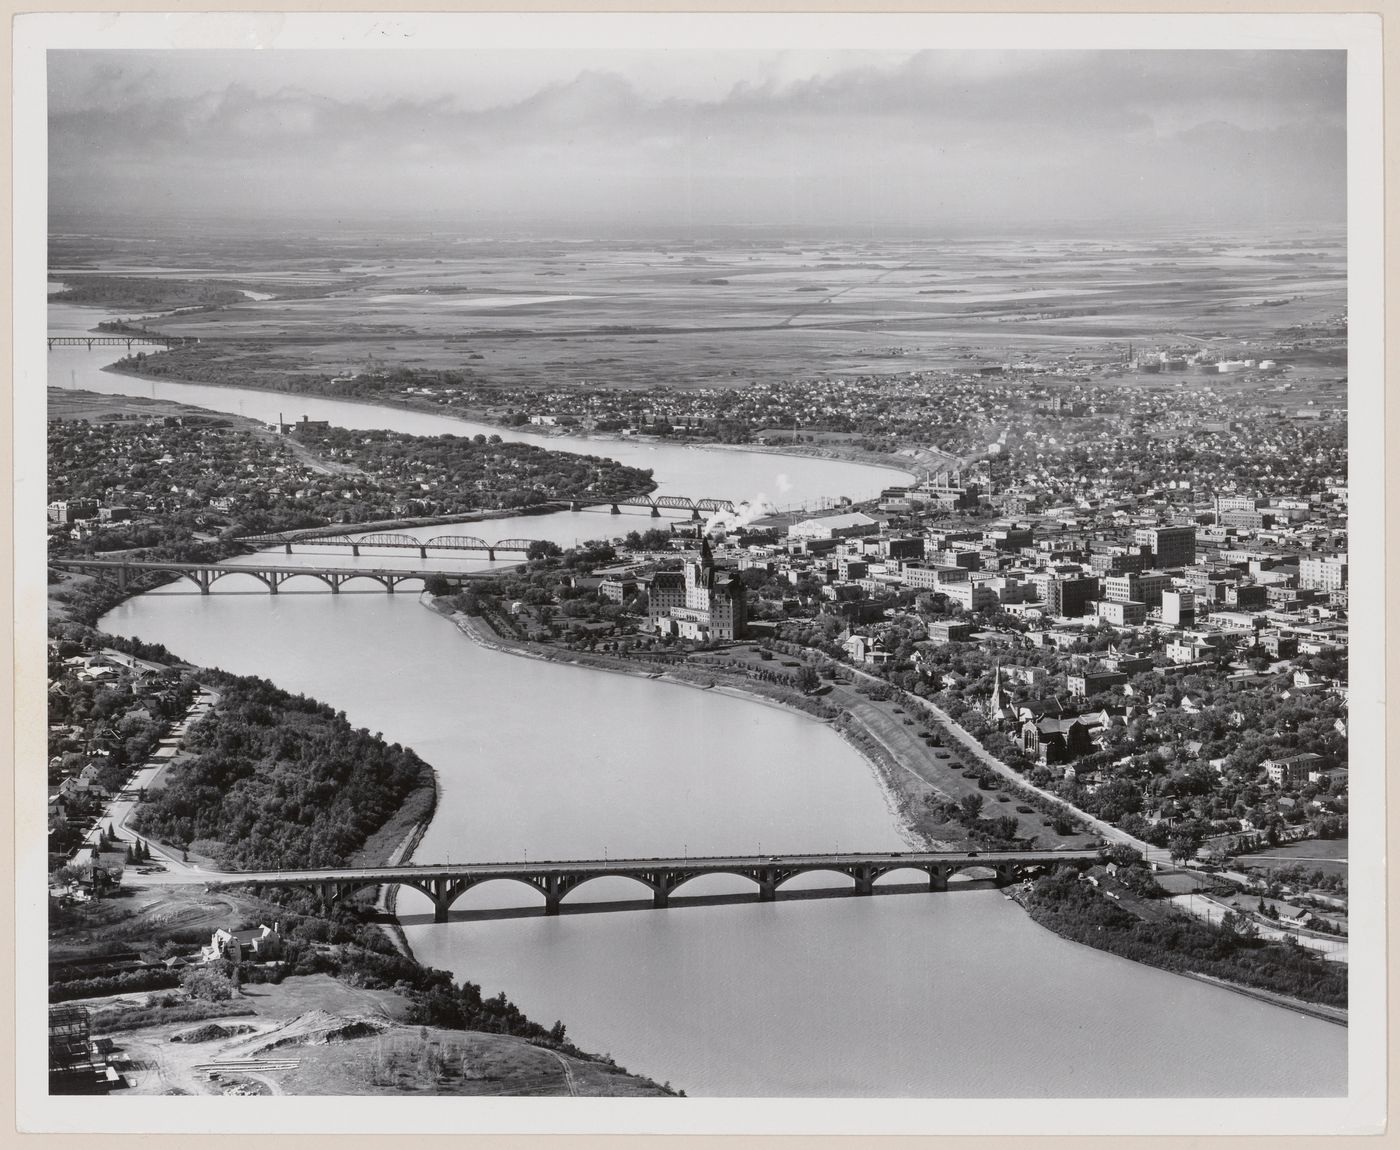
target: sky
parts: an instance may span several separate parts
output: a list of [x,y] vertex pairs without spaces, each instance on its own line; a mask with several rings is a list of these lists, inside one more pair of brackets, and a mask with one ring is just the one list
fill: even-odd
[[50,51],[48,57],[50,210],[57,216],[222,217],[238,223],[288,216],[335,220],[430,218],[469,226],[682,233],[712,227],[926,230],[935,234],[1069,225],[1107,228],[1341,223],[1345,212],[1345,53],[1320,51],[654,51],[625,52],[493,51]]

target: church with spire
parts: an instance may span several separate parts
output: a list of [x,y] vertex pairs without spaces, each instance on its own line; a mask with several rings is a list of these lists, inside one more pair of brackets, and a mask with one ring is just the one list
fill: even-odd
[[651,581],[648,594],[648,626],[658,633],[701,642],[711,640],[727,641],[744,637],[746,621],[746,588],[736,572],[717,567],[708,538],[703,538],[698,560],[687,562],[682,572],[656,572]]

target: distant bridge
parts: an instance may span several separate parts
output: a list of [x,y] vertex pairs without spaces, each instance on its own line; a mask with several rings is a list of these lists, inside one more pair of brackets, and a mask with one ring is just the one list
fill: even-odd
[[[618,500],[602,501],[590,505],[609,506],[612,514],[621,514],[624,507],[631,507],[648,509],[652,517],[660,517],[663,511],[689,511],[691,520],[699,520],[702,513],[725,512],[736,515],[739,506],[748,506],[747,502],[738,504],[726,499],[704,498],[696,500],[683,496],[669,495],[656,496],[640,495]],[[580,510],[589,504],[585,501],[576,501],[570,506],[574,510]]]
[[524,538],[513,538],[490,542],[475,536],[439,536],[424,540],[405,534],[395,533],[379,533],[352,537],[343,534],[329,535],[301,535],[294,538],[280,535],[239,537],[238,542],[261,547],[282,546],[287,555],[293,554],[293,545],[298,543],[316,547],[348,547],[353,555],[359,557],[361,547],[417,550],[420,558],[426,559],[429,550],[484,553],[493,562],[499,553],[527,555],[532,545],[541,541]]
[[131,334],[96,336],[61,336],[51,335],[47,337],[48,348],[71,346],[84,346],[90,350],[94,347],[125,346],[129,352],[135,344],[152,345],[168,348],[199,343],[198,337],[175,337],[152,333],[150,334]]
[[372,579],[392,594],[400,583],[437,576],[451,580],[462,580],[470,577],[469,573],[434,570],[369,568],[365,567],[341,568],[317,566],[280,566],[256,563],[233,565],[213,563],[174,563],[121,560],[96,560],[50,559],[48,566],[64,569],[114,574],[120,589],[124,590],[132,573],[147,571],[165,572],[188,579],[200,588],[201,594],[209,594],[213,583],[226,576],[236,574],[250,575],[262,582],[270,593],[277,594],[281,585],[295,576],[310,576],[324,582],[333,593],[339,593],[342,585],[356,578]]
[[184,884],[205,883],[211,890],[237,886],[301,888],[311,890],[329,905],[367,888],[395,885],[413,888],[432,900],[435,923],[447,922],[450,908],[463,893],[484,882],[506,879],[523,883],[544,897],[544,914],[558,915],[562,899],[586,882],[603,877],[627,877],[651,890],[655,908],[668,907],[670,895],[693,878],[710,874],[735,874],[756,884],[759,901],[773,901],[780,886],[797,875],[827,870],[851,879],[855,895],[871,895],[877,879],[891,872],[908,868],[926,873],[930,891],[944,891],[952,874],[985,868],[998,885],[1008,885],[1062,863],[1090,863],[1098,860],[1098,850],[1064,851],[1024,850],[976,852],[834,853],[492,863],[399,866],[211,874],[194,871],[172,873],[168,880]]

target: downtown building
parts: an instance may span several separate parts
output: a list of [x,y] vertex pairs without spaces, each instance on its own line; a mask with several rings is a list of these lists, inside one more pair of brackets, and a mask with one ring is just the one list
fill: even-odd
[[700,642],[711,640],[726,641],[744,637],[746,622],[746,587],[737,573],[716,567],[708,539],[702,539],[699,560],[687,562],[682,571],[656,573],[651,579],[648,598],[648,628],[656,632]]
[[1196,529],[1193,525],[1138,528],[1134,533],[1134,542],[1139,545],[1149,547],[1155,556],[1154,566],[1162,568],[1177,568],[1194,565],[1196,556]]

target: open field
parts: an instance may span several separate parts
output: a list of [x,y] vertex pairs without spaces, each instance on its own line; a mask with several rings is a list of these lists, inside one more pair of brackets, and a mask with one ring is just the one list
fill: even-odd
[[255,421],[232,415],[222,415],[203,409],[167,400],[125,395],[110,395],[80,390],[49,387],[47,391],[47,415],[49,419],[86,420],[96,422],[127,419],[145,419],[172,416],[217,419],[242,428],[263,430],[263,425]]
[[[1291,326],[1338,316],[1345,310],[1345,255],[1340,236],[1306,236],[1289,245],[1174,239],[1110,245],[1062,241],[678,242],[662,245],[591,242],[470,242],[446,235],[434,244],[346,249],[345,257],[302,268],[282,254],[241,248],[203,250],[196,266],[146,267],[108,249],[100,270],[158,277],[254,280],[276,292],[273,261],[287,281],[283,297],[163,318],[161,328],[218,342],[233,356],[271,358],[268,368],[342,374],[377,365],[463,370],[495,383],[549,386],[726,386],[792,376],[950,369],[1074,353],[1088,363],[1119,357],[1124,346],[1209,346],[1228,351]],[[59,243],[53,276],[73,284],[98,269],[65,267]],[[323,297],[301,297],[309,285],[334,285]]]
[[1297,865],[1310,872],[1316,870],[1345,879],[1348,873],[1348,857],[1349,839],[1308,839],[1298,842],[1268,848],[1256,854],[1239,855],[1235,863],[1240,869],[1270,871]]

